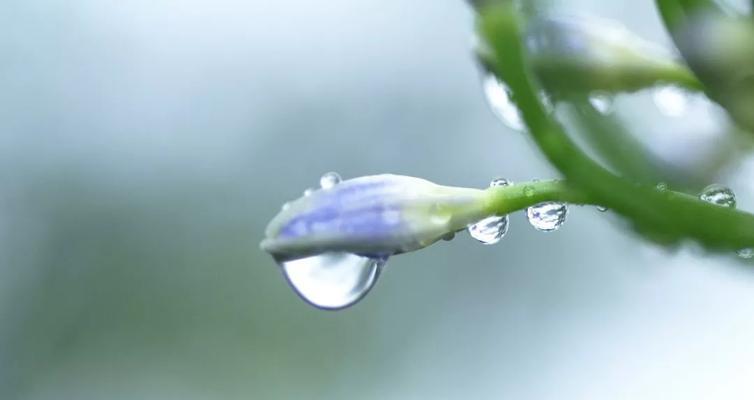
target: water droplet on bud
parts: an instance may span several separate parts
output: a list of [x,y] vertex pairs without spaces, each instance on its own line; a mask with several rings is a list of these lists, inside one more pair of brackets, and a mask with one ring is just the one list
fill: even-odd
[[321,176],[320,181],[320,187],[323,189],[329,189],[341,182],[341,176],[336,172],[327,172]]
[[536,229],[540,231],[547,232],[555,231],[561,227],[566,219],[568,209],[566,203],[554,202],[546,202],[527,208],[526,212],[529,223]]
[[335,252],[329,252],[313,256],[291,260],[279,261],[280,266],[287,280],[291,286],[301,298],[318,308],[331,310],[340,309],[353,305],[363,298],[374,285],[380,273],[386,262],[387,258],[372,258],[349,253]]

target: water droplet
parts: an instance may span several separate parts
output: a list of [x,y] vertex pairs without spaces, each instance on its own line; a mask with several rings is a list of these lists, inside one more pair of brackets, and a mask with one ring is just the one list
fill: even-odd
[[609,211],[609,208],[604,206],[597,206],[597,210],[600,212],[605,212]]
[[283,211],[288,209],[289,207],[290,209],[290,204],[291,203],[287,202],[283,204],[281,208]]
[[679,117],[685,114],[689,103],[690,97],[687,91],[677,86],[663,86],[654,90],[653,95],[653,99],[655,104],[662,113],[671,117]]
[[523,189],[523,192],[524,196],[529,197],[533,197],[535,194],[535,189],[534,187],[530,185],[526,185]]
[[[509,215],[504,215],[502,216],[494,216],[486,218],[474,224],[470,225],[467,229],[470,235],[482,243],[490,245],[497,243],[504,237],[508,230],[509,222]],[[501,187],[508,186],[512,183],[504,178],[494,178],[489,185],[491,187]]]
[[612,98],[608,95],[603,93],[597,93],[589,97],[589,101],[592,106],[599,112],[603,114],[607,114],[612,112],[614,103]]
[[308,189],[304,190],[303,195],[305,197],[309,196],[314,193],[315,189],[311,188],[306,188]]
[[656,189],[660,191],[666,191],[668,188],[668,184],[664,182],[660,182],[656,184]]
[[737,251],[737,256],[743,259],[750,259],[754,258],[754,248],[745,248]]
[[529,223],[536,229],[540,231],[547,232],[554,231],[560,228],[566,219],[568,209],[566,203],[554,202],[546,202],[527,208],[526,212]]
[[708,186],[700,193],[699,198],[704,201],[724,207],[735,208],[736,206],[736,198],[734,192],[730,188],[717,184],[713,184]]
[[353,305],[363,298],[374,285],[387,258],[372,258],[349,253],[337,252],[329,252],[318,255],[297,259],[279,262],[286,278],[291,286],[300,297],[316,307],[324,309],[340,309]]
[[487,245],[496,244],[504,237],[508,230],[509,220],[508,214],[503,216],[495,216],[486,218],[468,227],[468,231],[471,236],[482,243]]
[[489,187],[501,187],[508,186],[512,183],[510,181],[504,178],[495,178],[490,182]]
[[505,125],[514,130],[525,131],[525,126],[519,110],[511,98],[509,89],[492,74],[488,74],[483,79],[482,85],[485,96],[490,107],[495,114]]
[[320,187],[323,189],[329,189],[341,182],[341,176],[336,172],[327,172],[321,176],[320,181]]
[[450,232],[443,236],[442,239],[445,241],[452,241],[455,237],[455,232]]

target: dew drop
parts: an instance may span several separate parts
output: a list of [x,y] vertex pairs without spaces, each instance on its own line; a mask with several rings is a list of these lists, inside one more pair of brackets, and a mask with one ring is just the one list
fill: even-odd
[[482,85],[485,96],[490,107],[497,117],[508,127],[514,130],[521,131],[525,131],[525,125],[521,116],[520,112],[514,102],[512,101],[509,89],[492,74],[487,74],[483,79]]
[[589,97],[589,101],[592,106],[599,112],[603,114],[610,114],[613,110],[613,99],[606,94],[602,93],[597,93]]
[[[505,235],[507,233],[509,225],[509,215],[504,215],[502,216],[494,216],[486,218],[474,224],[470,225],[467,229],[471,236],[482,243],[489,245],[498,243]],[[504,178],[496,178],[491,181],[489,187],[502,187],[510,185],[510,181]]]
[[530,185],[526,185],[523,189],[523,193],[525,197],[533,197],[535,194],[535,189],[534,187]]
[[445,241],[452,241],[455,237],[455,232],[451,232],[446,234],[441,238]]
[[293,260],[278,261],[288,282],[298,295],[307,302],[318,308],[334,310],[343,308],[353,305],[363,298],[374,285],[382,269],[386,262],[386,258],[372,258],[344,252],[330,252]]
[[743,259],[750,259],[754,258],[754,248],[745,248],[737,251],[737,256]]
[[489,245],[496,244],[504,237],[508,230],[509,220],[508,214],[503,216],[495,216],[486,218],[468,227],[468,232],[473,238],[484,244]]
[[717,184],[713,184],[708,186],[700,193],[699,198],[704,201],[717,205],[725,207],[734,208],[736,207],[736,198],[734,192],[730,188]]
[[664,86],[654,89],[653,96],[654,103],[657,106],[661,113],[671,117],[679,117],[685,114],[689,104],[690,97],[687,91],[677,86]]
[[664,191],[668,190],[668,184],[664,182],[660,182],[656,184],[656,189],[660,191]]
[[508,186],[512,183],[510,181],[504,178],[495,178],[490,182],[489,187],[501,187]]
[[605,212],[609,211],[609,208],[604,206],[597,206],[597,211],[601,212]]
[[308,189],[304,190],[303,195],[305,197],[307,197],[313,194],[315,190],[312,188],[306,188]]
[[536,229],[540,231],[547,232],[554,231],[560,228],[566,220],[568,209],[566,203],[554,202],[544,202],[531,207],[527,208],[526,212],[529,223]]
[[329,189],[340,183],[342,179],[341,179],[340,175],[336,172],[327,172],[321,176],[320,181],[320,187],[323,189]]
[[290,204],[291,203],[287,202],[282,205],[281,210],[284,211],[290,208]]

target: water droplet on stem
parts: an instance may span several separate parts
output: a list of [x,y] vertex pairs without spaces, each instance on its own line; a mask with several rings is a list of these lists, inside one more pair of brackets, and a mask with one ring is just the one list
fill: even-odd
[[526,213],[529,223],[536,229],[540,231],[547,232],[555,231],[561,227],[566,220],[568,209],[566,203],[554,202],[546,202],[527,208]]
[[735,208],[736,206],[736,198],[734,192],[729,188],[725,186],[717,184],[712,184],[703,189],[699,196],[700,200],[724,207]]

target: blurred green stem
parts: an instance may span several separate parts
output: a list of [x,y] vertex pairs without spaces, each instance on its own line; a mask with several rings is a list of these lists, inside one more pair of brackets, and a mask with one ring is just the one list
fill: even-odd
[[653,186],[641,185],[612,174],[586,155],[568,136],[563,128],[551,117],[538,96],[539,91],[530,75],[523,47],[516,13],[511,4],[486,8],[481,14],[480,31],[491,47],[494,58],[494,71],[508,86],[534,141],[548,159],[566,178],[574,189],[584,193],[594,202],[610,208],[632,221],[636,230],[648,237],[664,243],[675,243],[685,238],[693,238],[710,249],[731,250],[754,246],[754,215],[704,202],[693,196],[657,189]]

